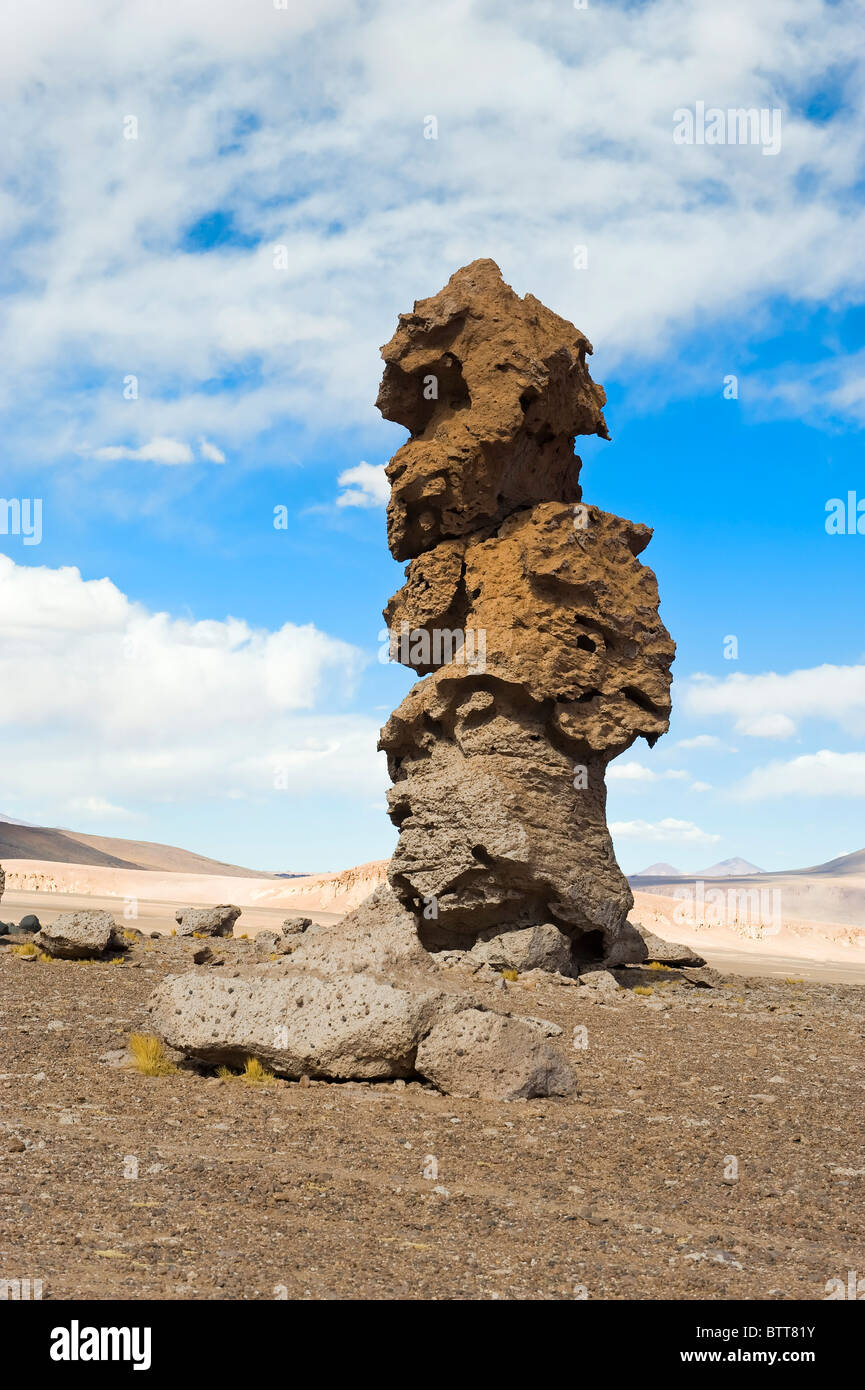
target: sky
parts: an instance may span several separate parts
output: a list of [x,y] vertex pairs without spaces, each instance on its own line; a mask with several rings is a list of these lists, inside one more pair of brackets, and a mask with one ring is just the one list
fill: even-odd
[[[605,386],[611,441],[578,440],[585,500],[655,528],[644,559],[658,574],[662,617],[677,643],[671,731],[652,749],[640,741],[609,767],[608,821],[626,873],[663,860],[689,872],[738,854],[769,870],[813,865],[865,846],[865,479],[860,440],[865,411],[865,38],[857,5],[816,0],[612,3],[361,0],[136,0],[16,0],[0,10],[0,103],[6,136],[0,162],[0,494],[0,812],[31,822],[179,845],[235,863],[282,872],[330,870],[391,854],[379,729],[414,677],[382,659],[382,608],[403,578],[386,547],[383,466],[406,434],[375,411],[381,346],[416,299],[436,293],[462,263],[491,256],[520,295],[531,291],[593,341],[592,375]],[[746,131],[710,115],[742,107],[765,113],[765,127]]]

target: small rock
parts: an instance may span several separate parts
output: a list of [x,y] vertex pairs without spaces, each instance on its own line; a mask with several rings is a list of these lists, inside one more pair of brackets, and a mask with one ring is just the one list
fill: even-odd
[[614,976],[607,969],[595,969],[580,974],[577,983],[581,986],[589,990],[598,998],[612,998],[620,994],[620,988]]
[[282,937],[296,937],[301,935],[307,931],[313,924],[312,919],[298,915],[294,915],[285,919],[282,926]]

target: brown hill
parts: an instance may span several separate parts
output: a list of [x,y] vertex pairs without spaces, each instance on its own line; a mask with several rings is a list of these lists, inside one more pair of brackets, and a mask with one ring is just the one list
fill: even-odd
[[55,828],[29,826],[0,820],[0,863],[9,859],[24,859],[113,868],[138,869],[195,874],[228,875],[268,878],[273,875],[213,860],[190,851],[157,843],[81,834],[77,832]]

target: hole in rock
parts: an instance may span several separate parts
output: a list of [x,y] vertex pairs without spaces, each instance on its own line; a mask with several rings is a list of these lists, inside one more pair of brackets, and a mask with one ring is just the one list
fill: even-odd
[[572,948],[575,960],[581,964],[599,961],[604,958],[606,951],[603,933],[599,929],[582,933],[574,938]]
[[596,651],[596,644],[591,638],[584,634],[580,634],[577,639],[577,648],[590,652]]
[[624,687],[622,693],[645,712],[658,716],[660,712],[657,706],[642,692],[634,687]]

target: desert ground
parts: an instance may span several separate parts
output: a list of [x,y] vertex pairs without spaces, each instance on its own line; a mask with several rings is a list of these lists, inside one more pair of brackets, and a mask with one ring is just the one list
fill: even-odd
[[[152,1077],[129,1066],[128,1039],[147,1028],[146,1001],[164,976],[193,969],[197,941],[172,935],[177,907],[233,902],[243,908],[232,938],[211,942],[222,968],[274,969],[254,937],[300,911],[327,928],[360,902],[384,876],[381,862],[338,873],[279,878],[203,861],[162,860],[154,847],[135,859],[107,840],[96,847],[98,864],[7,858],[3,921],[35,912],[45,924],[66,911],[99,907],[141,934],[122,958],[86,962],[25,958],[0,936],[0,1279],[41,1279],[43,1299],[579,1299],[824,1300],[828,1281],[865,1268],[865,1151],[861,1123],[865,1077],[865,940],[847,923],[786,919],[777,934],[760,939],[738,928],[674,925],[677,900],[658,891],[637,892],[633,920],[698,950],[717,972],[698,985],[677,971],[629,967],[610,997],[550,975],[471,981],[490,1007],[549,1021],[578,1071],[576,1096],[509,1103],[445,1097],[422,1081],[372,1083],[277,1082],[258,1086],[187,1067]],[[125,867],[149,856],[155,868]]]
[[[620,976],[626,985],[607,1001],[552,977],[478,984],[492,1005],[556,1023],[579,1073],[577,1097],[508,1103],[446,1098],[420,1082],[247,1084],[190,1070],[148,1077],[123,1064],[129,1033],[146,1027],[145,1001],[163,976],[191,968],[195,940],[140,937],[121,962],[40,961],[0,947],[0,1190],[0,1276],[42,1280],[43,1299],[497,1299],[822,1299],[827,1281],[865,1267],[863,984],[735,972],[702,988],[671,972],[631,968]],[[211,942],[228,969],[260,958],[253,939]]]

